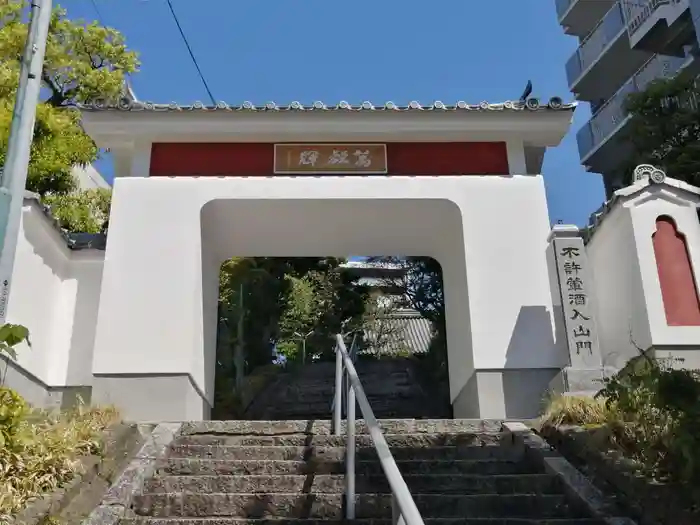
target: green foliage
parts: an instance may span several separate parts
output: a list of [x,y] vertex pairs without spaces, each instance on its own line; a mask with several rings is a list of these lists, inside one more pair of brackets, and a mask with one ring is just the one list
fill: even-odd
[[629,95],[626,101],[626,109],[631,116],[630,125],[631,132],[630,141],[633,147],[634,154],[623,167],[626,183],[630,183],[634,166],[643,163],[648,163],[665,169],[669,176],[696,185],[700,184],[700,94],[700,87],[692,75],[680,74],[672,78],[655,80],[648,85],[645,91]]
[[28,411],[24,402],[16,393],[3,388],[0,392],[0,406],[11,406],[13,416],[7,419],[8,425],[12,424],[12,430],[8,433],[11,437],[0,450],[0,523],[7,523],[31,501],[64,486],[77,475],[82,474],[80,456],[99,454],[104,430],[120,420],[118,412],[112,407],[101,408],[93,407],[88,409],[81,407],[65,412],[43,412],[34,410]]
[[[57,7],[53,12],[42,75],[43,86],[50,95],[37,108],[35,135],[31,153],[27,184],[27,189],[43,195],[50,193],[66,193],[75,189],[75,182],[71,173],[74,166],[88,164],[97,159],[98,151],[93,141],[81,128],[79,113],[65,109],[77,104],[97,99],[114,102],[123,94],[125,74],[135,72],[139,65],[136,54],[127,49],[122,35],[114,29],[102,27],[94,22],[89,24],[68,19],[64,9]],[[19,76],[19,65],[26,37],[28,24],[23,16],[28,3],[24,0],[0,0],[0,165],[4,164],[13,105]]]
[[640,462],[648,472],[658,477],[668,478],[700,487],[700,385],[700,376],[697,371],[679,370],[650,359],[642,359],[634,366],[607,380],[598,397],[606,400],[606,406],[617,414],[617,420],[610,423],[618,444],[630,455]]
[[101,188],[73,192],[66,194],[52,194],[45,197],[41,200],[49,206],[54,217],[58,220],[61,227],[70,232],[91,233],[99,233],[105,230],[109,215],[111,200],[111,190]]
[[[324,305],[315,285],[314,280],[309,274],[301,277],[287,276],[291,285],[286,298],[286,307],[280,319],[280,330],[282,337],[295,338],[294,333],[305,334],[312,329],[319,314]],[[280,352],[287,355],[281,346],[285,346],[285,341],[278,341],[277,347]],[[291,346],[296,347],[296,343]]]
[[28,329],[21,325],[6,323],[0,327],[0,355],[5,354],[13,359],[17,358],[15,347],[24,342],[31,348],[31,344]]
[[387,264],[394,265],[405,270],[401,276],[387,279],[387,284],[397,291],[397,296],[402,297],[404,302],[400,306],[414,309],[431,322],[433,329],[433,335],[426,363],[429,368],[430,375],[437,381],[447,381],[447,351],[444,288],[441,264],[432,257],[371,257],[370,261]]
[[5,387],[0,387],[0,449],[16,450],[17,446],[17,438],[20,433],[22,423],[27,415],[29,408],[23,398],[13,390]]

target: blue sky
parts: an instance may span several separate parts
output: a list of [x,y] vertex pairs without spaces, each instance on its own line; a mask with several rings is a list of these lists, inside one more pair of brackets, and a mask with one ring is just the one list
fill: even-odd
[[[564,35],[556,19],[554,0],[356,0],[349,2],[326,0],[171,0],[214,97],[232,104],[248,100],[256,103],[324,100],[328,103],[372,101],[376,103],[443,100],[447,104],[461,99],[475,104],[483,100],[498,102],[519,97],[528,79],[534,81],[534,95],[544,99],[557,95],[570,100],[563,66],[576,48],[576,39]],[[73,18],[96,19],[96,5],[104,23],[125,33],[129,46],[140,53],[142,68],[132,81],[137,95],[142,100],[183,103],[209,100],[164,0],[64,0],[59,2]],[[589,110],[583,103],[577,110],[572,130],[560,146],[547,152],[544,168],[551,220],[582,225],[604,199],[601,176],[585,172],[580,165],[574,133],[589,117]],[[99,169],[110,171],[103,161]]]

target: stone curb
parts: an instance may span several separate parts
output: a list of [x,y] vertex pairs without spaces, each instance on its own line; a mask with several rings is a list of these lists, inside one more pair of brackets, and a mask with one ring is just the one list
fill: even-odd
[[546,473],[556,475],[562,483],[568,496],[583,510],[608,525],[637,525],[635,521],[625,517],[611,516],[605,498],[600,490],[577,469],[543,439],[521,422],[504,422],[502,429],[506,435],[510,435],[513,446],[520,447],[525,457],[529,460],[543,467]]
[[100,503],[82,523],[82,525],[116,525],[121,518],[125,516],[131,505],[133,497],[141,492],[146,481],[155,473],[157,461],[166,454],[168,448],[182,428],[182,423],[161,423],[155,427],[133,459],[104,495]]

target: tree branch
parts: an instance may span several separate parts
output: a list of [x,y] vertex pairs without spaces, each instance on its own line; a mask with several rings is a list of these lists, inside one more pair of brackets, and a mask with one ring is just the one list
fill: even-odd
[[42,79],[49,88],[52,94],[46,102],[53,106],[57,107],[63,104],[66,99],[64,94],[54,79],[49,76],[47,72],[43,71],[42,74]]

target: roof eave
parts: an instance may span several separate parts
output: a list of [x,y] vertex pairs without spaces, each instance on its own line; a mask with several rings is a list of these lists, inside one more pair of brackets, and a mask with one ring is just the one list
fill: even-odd
[[573,109],[557,111],[550,110],[520,111],[512,110],[376,111],[372,112],[350,111],[181,111],[84,111],[83,122],[86,130],[100,147],[112,148],[138,141],[151,142],[352,142],[360,141],[379,142],[505,141],[518,139],[529,146],[550,147],[558,145],[569,130],[573,117]]

